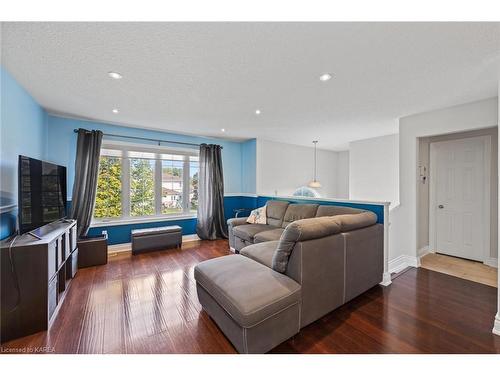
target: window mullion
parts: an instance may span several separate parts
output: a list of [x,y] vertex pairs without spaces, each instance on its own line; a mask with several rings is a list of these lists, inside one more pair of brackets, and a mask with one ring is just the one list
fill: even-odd
[[130,162],[128,156],[128,152],[123,150],[122,163],[122,197],[121,195],[122,201],[122,217],[126,218],[130,217]]
[[160,159],[160,154],[159,156],[158,154],[154,156],[156,157],[155,164],[155,175],[154,173],[155,182],[154,186],[155,192],[155,209],[156,215],[161,215],[162,213],[162,162]]
[[182,201],[183,213],[189,213],[190,203],[190,171],[189,156],[184,155],[183,170],[183,192]]

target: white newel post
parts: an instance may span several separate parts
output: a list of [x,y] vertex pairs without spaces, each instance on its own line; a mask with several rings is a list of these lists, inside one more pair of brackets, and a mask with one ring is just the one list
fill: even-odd
[[384,238],[383,242],[384,250],[384,263],[383,278],[380,284],[384,286],[388,286],[392,283],[391,279],[391,275],[389,271],[389,228],[390,224],[389,211],[389,203],[384,203]]

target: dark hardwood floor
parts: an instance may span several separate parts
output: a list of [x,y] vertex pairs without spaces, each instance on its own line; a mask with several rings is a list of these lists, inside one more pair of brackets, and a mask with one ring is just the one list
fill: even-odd
[[[73,281],[66,300],[50,330],[3,344],[1,352],[5,353],[13,349],[31,348],[31,352],[46,346],[45,352],[68,353],[235,353],[235,350],[198,303],[192,269],[199,261],[229,254],[227,241],[203,241],[184,244],[182,250],[170,250],[145,254],[132,257],[128,252],[110,258],[108,265],[80,270]],[[496,312],[497,289],[428,270],[411,268],[397,276],[392,285],[386,288],[378,286],[302,330],[299,334],[274,349],[272,353],[500,353],[500,337],[491,334],[493,319]]]

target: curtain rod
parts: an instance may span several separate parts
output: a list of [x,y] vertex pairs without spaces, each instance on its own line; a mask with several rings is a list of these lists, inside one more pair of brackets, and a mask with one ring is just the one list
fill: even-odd
[[[177,141],[173,141],[157,139],[143,137],[131,136],[122,135],[106,133],[103,133],[104,136],[109,136],[114,137],[125,138],[130,139],[143,140],[161,143],[170,143],[183,145],[194,146],[200,146],[200,144],[184,142]],[[74,129],[74,132],[77,133],[80,129]],[[86,129],[81,129],[88,132],[90,132],[90,131]],[[222,150],[222,148],[224,147],[220,146]]]

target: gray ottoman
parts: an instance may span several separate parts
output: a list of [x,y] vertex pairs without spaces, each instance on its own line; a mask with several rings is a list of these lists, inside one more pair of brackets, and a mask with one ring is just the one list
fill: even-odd
[[286,340],[298,333],[300,328],[300,308],[301,286],[292,279],[248,258],[241,255],[230,255],[205,261],[195,266],[194,275],[196,281],[198,298],[203,308],[217,324],[222,331],[240,353],[265,353]]
[[176,225],[174,226],[169,226],[153,228],[139,229],[131,230],[132,255],[144,252],[155,250],[161,250],[174,247],[181,247],[182,243],[182,228]]

